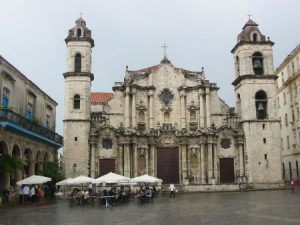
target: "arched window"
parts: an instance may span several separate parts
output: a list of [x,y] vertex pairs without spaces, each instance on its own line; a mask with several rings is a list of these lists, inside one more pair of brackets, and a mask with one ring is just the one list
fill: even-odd
[[252,57],[253,69],[255,75],[263,75],[264,72],[263,67],[263,55],[261,53],[257,52],[255,53],[254,53]]
[[75,109],[80,109],[80,95],[76,94],[75,96],[74,94],[73,107]]
[[256,111],[257,119],[263,119],[267,118],[267,96],[265,92],[261,90],[262,91],[258,91],[255,95],[255,101]]
[[81,29],[79,27],[77,30],[77,37],[81,37]]
[[236,110],[236,111],[240,116],[241,102],[241,98],[239,92],[237,95]]
[[75,56],[75,72],[81,72],[81,54],[77,53]]
[[257,42],[257,34],[255,33],[253,33],[252,38],[253,42]]
[[145,122],[145,116],[144,111],[139,111],[139,122]]
[[240,65],[239,58],[240,57],[236,56],[236,70],[238,77],[240,73]]

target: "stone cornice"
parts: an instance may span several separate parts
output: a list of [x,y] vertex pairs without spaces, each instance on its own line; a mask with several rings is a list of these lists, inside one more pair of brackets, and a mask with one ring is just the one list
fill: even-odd
[[92,49],[95,45],[94,44],[94,40],[92,38],[88,37],[68,37],[65,39],[65,43],[68,44],[68,42],[73,41],[81,41],[90,42],[91,46]]
[[63,120],[63,122],[89,122],[92,120],[88,119],[67,119]]
[[276,80],[278,76],[276,75],[242,75],[238,77],[231,83],[235,86],[243,80],[248,79],[255,79],[270,80]]
[[184,90],[189,92],[192,91],[202,89],[204,89],[208,87],[211,90],[219,90],[219,86],[218,88],[215,83],[210,83],[208,84],[202,85],[204,84],[202,84],[194,86],[181,86],[177,88],[178,90],[179,91]]
[[76,77],[85,76],[90,77],[91,81],[95,80],[94,79],[94,75],[92,73],[86,72],[65,72],[67,73],[63,73],[64,78],[66,79],[68,77]]
[[265,123],[272,122],[276,122],[280,123],[280,120],[278,119],[265,119],[267,120],[259,119],[252,119],[248,120],[241,120],[240,123],[245,123],[258,122]]
[[254,41],[241,41],[237,43],[231,51],[232,54],[234,54],[234,53],[237,49],[239,47],[243,45],[269,45],[273,46],[274,44],[274,42],[270,41],[252,42]]

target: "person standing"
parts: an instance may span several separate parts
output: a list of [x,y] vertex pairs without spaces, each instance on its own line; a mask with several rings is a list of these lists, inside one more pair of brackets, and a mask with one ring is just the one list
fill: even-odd
[[293,177],[290,181],[291,189],[294,194],[295,188],[295,180]]
[[93,186],[92,182],[89,182],[88,186],[88,190],[91,195],[93,188]]
[[34,186],[32,186],[30,190],[31,201],[34,202],[35,202],[36,198],[36,191]]
[[30,194],[29,186],[27,185],[25,185],[23,189],[24,203],[26,203],[29,199],[29,192]]
[[170,184],[169,188],[170,190],[170,198],[173,198],[171,197],[175,198],[175,195],[176,189],[174,185],[175,184]]

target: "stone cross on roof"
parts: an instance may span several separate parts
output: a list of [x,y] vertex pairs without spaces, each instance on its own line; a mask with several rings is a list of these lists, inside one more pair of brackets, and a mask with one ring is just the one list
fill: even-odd
[[160,47],[164,48],[164,58],[168,57],[167,56],[166,51],[166,48],[169,46],[166,46],[165,42],[163,46]]

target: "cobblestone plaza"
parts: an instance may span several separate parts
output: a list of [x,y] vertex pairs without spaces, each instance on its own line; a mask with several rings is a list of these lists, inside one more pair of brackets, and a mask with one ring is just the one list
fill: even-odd
[[54,204],[15,206],[2,206],[0,209],[0,225],[88,225],[100,224],[103,225],[124,225],[128,224],[133,225],[157,225],[186,224],[190,225],[194,224],[217,225],[223,224],[238,225],[285,225],[300,224],[300,193],[298,189],[294,194],[289,190],[281,190],[279,191],[228,192],[226,193],[204,193],[178,194],[175,199],[170,199],[167,194],[160,194],[154,201],[140,205],[132,198],[129,203],[119,204],[113,207],[106,208],[97,204],[94,206],[83,206],[69,207],[67,202],[63,200],[57,200]]

